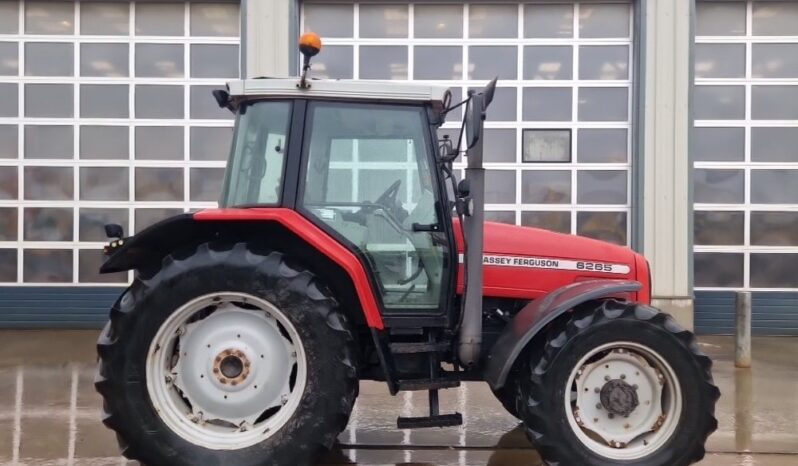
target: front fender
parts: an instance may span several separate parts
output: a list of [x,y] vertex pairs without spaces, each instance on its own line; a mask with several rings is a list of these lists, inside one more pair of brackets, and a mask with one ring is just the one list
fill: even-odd
[[557,318],[580,304],[592,300],[640,291],[642,284],[636,281],[606,280],[592,280],[573,283],[554,290],[525,306],[506,327],[488,354],[484,372],[484,378],[494,390],[502,389],[516,360],[527,345],[540,331]]

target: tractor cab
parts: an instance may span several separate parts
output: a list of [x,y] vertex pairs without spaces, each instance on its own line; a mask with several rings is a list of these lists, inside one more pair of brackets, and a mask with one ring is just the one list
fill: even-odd
[[226,99],[238,115],[233,145],[221,199],[221,208],[284,206],[302,212],[309,219],[367,261],[374,272],[373,277],[385,312],[441,314],[451,273],[447,269],[453,261],[450,207],[438,168],[436,130],[441,123],[445,103],[450,97],[445,88],[346,81],[309,81],[306,89],[297,87],[297,79],[257,79],[231,83]]

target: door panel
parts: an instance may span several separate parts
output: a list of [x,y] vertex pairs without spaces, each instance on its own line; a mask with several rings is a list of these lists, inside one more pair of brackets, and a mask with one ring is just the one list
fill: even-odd
[[[443,283],[447,283],[443,265],[449,250],[448,242],[441,230],[436,206],[439,201],[429,170],[432,159],[425,136],[426,122],[421,109],[411,107],[325,103],[310,106],[308,121],[311,133],[305,144],[307,163],[302,191],[302,205],[308,212],[350,243],[365,259],[378,287],[385,310],[438,311],[441,306]],[[431,225],[438,231],[420,231]]]

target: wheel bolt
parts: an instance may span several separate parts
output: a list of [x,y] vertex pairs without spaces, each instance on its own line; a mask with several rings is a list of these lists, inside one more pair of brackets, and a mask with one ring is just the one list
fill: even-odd
[[608,416],[609,419],[614,419],[614,415],[613,413],[609,413]]
[[603,407],[601,403],[597,403],[596,405],[596,409],[601,410]]
[[637,384],[633,384],[635,385],[632,385],[632,387],[634,390],[638,390],[638,388],[639,388]]
[[610,381],[611,379],[609,375],[606,375],[604,378],[605,381]]
[[601,389],[600,391],[600,388],[596,387],[594,390],[595,393],[600,393]]
[[623,380],[627,379],[626,378],[626,375],[625,374],[621,374],[620,378]]

